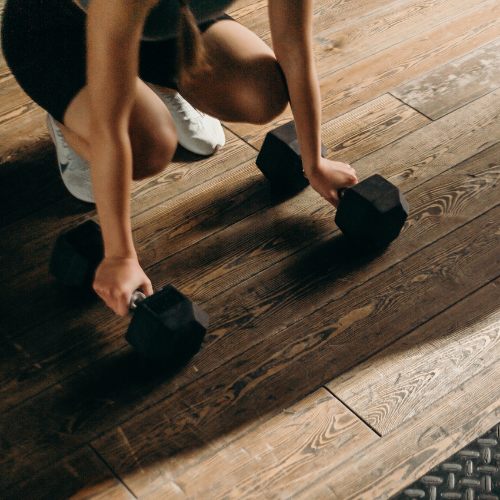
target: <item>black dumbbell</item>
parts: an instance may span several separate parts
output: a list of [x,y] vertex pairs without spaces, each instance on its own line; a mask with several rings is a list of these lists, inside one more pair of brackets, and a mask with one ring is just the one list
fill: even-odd
[[340,201],[335,218],[335,223],[347,237],[359,244],[370,247],[382,248],[388,245],[398,236],[408,216],[409,210],[408,204],[404,196],[396,186],[378,174],[375,174],[349,188],[340,190]]
[[[398,188],[380,175],[376,174],[351,187],[340,191],[341,200],[336,213],[335,222],[344,234],[359,245],[377,248],[386,246],[398,236],[408,216],[409,208],[406,200]],[[275,129],[267,134],[256,161],[258,167],[268,179],[277,189],[281,186],[287,191],[298,191],[308,186],[308,180],[304,175],[294,122],[290,122]]]
[[[137,291],[133,294],[130,305],[133,315],[126,334],[126,339],[140,354],[149,359],[168,361],[174,361],[186,359],[198,351],[208,327],[208,314],[170,284],[159,291],[146,298],[141,292]],[[101,231],[99,225],[90,220],[61,235],[57,239],[52,253],[49,268],[50,272],[61,284],[71,287],[91,287],[96,270],[104,255]]]
[[[267,133],[264,142],[256,160],[256,164],[271,184],[277,191],[289,194],[297,192],[303,189],[310,184],[304,174],[300,153],[300,149],[297,137],[295,125],[293,120]],[[323,144],[321,145],[322,156],[326,156],[327,151]]]

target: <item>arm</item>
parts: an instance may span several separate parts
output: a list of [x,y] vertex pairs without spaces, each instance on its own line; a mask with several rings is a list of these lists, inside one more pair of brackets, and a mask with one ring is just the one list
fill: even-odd
[[273,47],[278,61],[285,75],[300,146],[304,170],[312,185],[321,195],[334,204],[338,204],[337,188],[350,186],[357,181],[354,171],[348,164],[321,159],[321,105],[319,85],[314,59],[313,44],[313,0],[269,0],[269,14]]
[[[90,99],[90,134],[89,138],[91,173],[98,214],[101,222],[105,251],[105,259],[97,271],[94,286],[97,292],[116,313],[123,314],[127,312],[126,304],[134,286],[131,281],[137,281],[138,272],[134,268],[137,258],[131,233],[130,212],[130,196],[132,177],[132,149],[128,130],[131,111],[135,98],[137,80],[139,43],[145,19],[149,10],[148,2],[139,0],[92,0],[87,15],[87,82]],[[123,273],[124,266],[129,270]],[[141,283],[148,288],[147,282]]]
[[321,122],[320,94],[314,59],[312,30],[313,18],[313,0],[269,0],[269,14],[273,47],[278,61],[285,75],[289,92],[292,111],[294,115],[298,139],[300,144],[304,168],[306,172],[319,163],[321,152],[320,126]]

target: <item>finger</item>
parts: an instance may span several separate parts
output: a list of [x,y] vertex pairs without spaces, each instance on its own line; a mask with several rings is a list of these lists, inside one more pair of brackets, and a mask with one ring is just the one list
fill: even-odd
[[106,299],[103,299],[107,307],[112,310],[115,314],[118,314],[118,306],[116,301],[110,298]]
[[94,289],[95,292],[101,300],[107,305],[109,306],[108,303],[110,300],[111,299],[109,294],[106,290],[99,287],[95,288]]
[[129,300],[128,302],[126,298],[127,297],[123,296],[122,297],[115,301],[112,308],[115,313],[120,316],[126,316],[128,312],[129,308]]
[[147,297],[148,296],[153,295],[154,292],[153,289],[151,281],[148,279],[143,282],[141,286],[141,289]]
[[128,312],[128,307],[130,300],[131,294],[123,289],[115,288],[111,290],[107,303],[110,308],[119,316],[125,316]]
[[357,183],[358,181],[357,176],[355,175],[350,175],[348,178],[348,185],[353,185]]
[[118,313],[120,316],[124,316],[128,314],[130,308],[132,297],[132,293],[123,291],[121,294],[119,300]]
[[339,202],[339,198],[337,194],[333,194],[327,198],[327,202],[328,200],[334,207],[338,208]]

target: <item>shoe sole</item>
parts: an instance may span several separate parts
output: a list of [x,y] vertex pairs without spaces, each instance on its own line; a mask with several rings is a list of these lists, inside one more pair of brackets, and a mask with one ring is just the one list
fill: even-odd
[[62,165],[64,165],[60,158],[57,145],[56,132],[54,129],[54,126],[52,122],[53,118],[47,112],[46,119],[46,123],[48,131],[50,135],[55,148],[56,156],[58,167],[60,173],[61,179],[65,187],[72,196],[80,201],[91,204],[95,204],[95,200],[83,196],[79,196],[73,192],[71,188],[67,185],[64,179],[63,174]]

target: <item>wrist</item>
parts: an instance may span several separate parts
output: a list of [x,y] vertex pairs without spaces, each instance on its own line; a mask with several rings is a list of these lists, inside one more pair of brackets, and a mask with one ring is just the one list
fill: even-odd
[[118,242],[113,242],[105,243],[104,257],[107,259],[137,259],[137,254],[133,242],[122,242],[121,244]]
[[303,168],[304,174],[307,178],[311,175],[313,175],[318,172],[320,168],[321,158],[322,157],[318,158],[313,161],[303,162]]
[[104,258],[108,260],[129,260],[127,259],[133,260],[137,260],[138,258],[136,253],[135,252],[133,253],[105,253],[105,254]]

